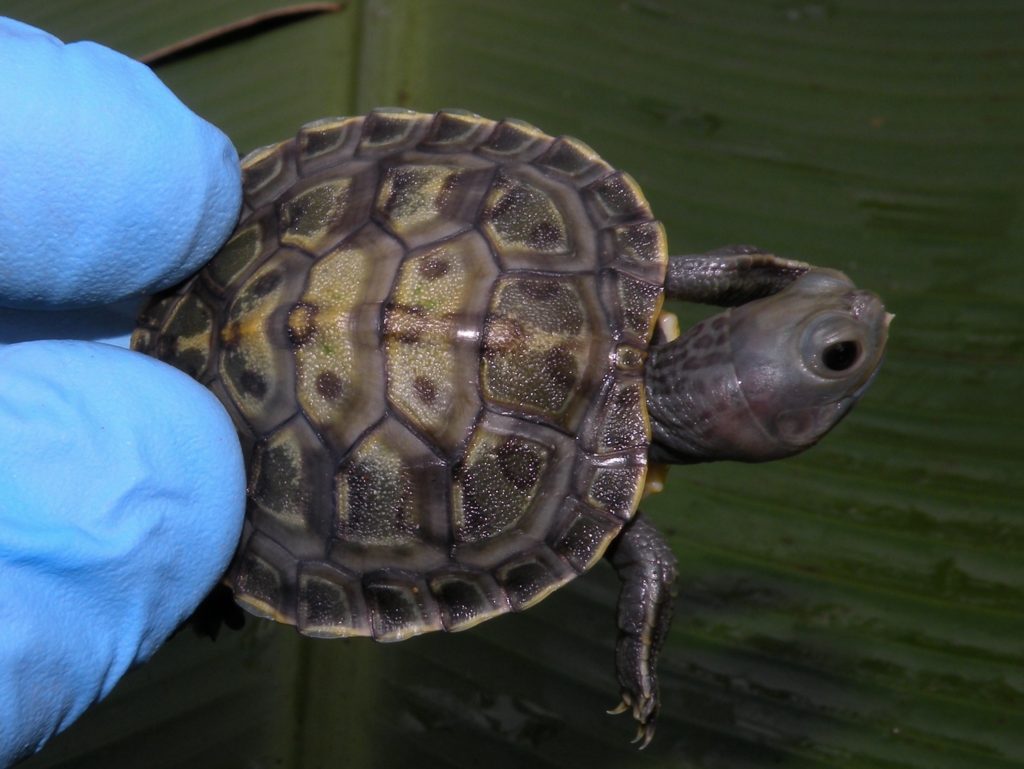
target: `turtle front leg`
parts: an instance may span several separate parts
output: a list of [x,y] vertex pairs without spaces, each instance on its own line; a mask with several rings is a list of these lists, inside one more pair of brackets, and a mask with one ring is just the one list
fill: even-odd
[[779,292],[814,267],[804,262],[783,259],[753,246],[735,245],[721,248],[703,254],[674,256],[670,257],[666,282],[666,292],[671,299],[721,306],[736,306]]
[[623,582],[618,605],[618,620],[619,635],[616,652],[616,666],[623,701],[612,713],[631,711],[638,724],[637,741],[642,749],[652,740],[660,704],[656,668],[657,660],[671,623],[677,573],[675,556],[658,530],[638,513],[609,549],[607,556]]

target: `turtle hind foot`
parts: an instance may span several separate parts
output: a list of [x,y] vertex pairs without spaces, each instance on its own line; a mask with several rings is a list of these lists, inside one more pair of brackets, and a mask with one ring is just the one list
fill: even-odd
[[622,699],[618,712],[631,711],[639,729],[636,741],[644,747],[651,741],[659,705],[657,672],[657,660],[670,627],[677,571],[675,558],[668,544],[655,528],[638,512],[606,554],[622,582],[617,615],[619,635],[616,647],[616,668]]
[[658,705],[656,698],[643,698],[631,704],[632,696],[627,692],[623,692],[621,701],[617,706],[607,711],[608,714],[615,715],[627,712],[631,712],[637,723],[637,732],[632,741],[633,744],[640,743],[638,749],[643,751],[654,738]]
[[232,590],[224,584],[218,584],[200,604],[187,622],[197,635],[215,640],[223,626],[231,630],[239,630],[245,625],[245,611],[235,602]]

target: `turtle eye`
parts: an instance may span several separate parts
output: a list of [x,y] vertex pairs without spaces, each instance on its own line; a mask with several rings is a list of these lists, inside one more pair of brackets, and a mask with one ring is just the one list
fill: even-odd
[[822,353],[821,359],[824,366],[830,371],[841,372],[848,370],[856,363],[860,355],[860,344],[853,340],[842,340],[827,345]]
[[845,377],[847,373],[856,368],[863,359],[865,337],[863,328],[855,321],[848,316],[840,313],[828,313],[820,316],[807,326],[801,341],[801,353],[806,367],[817,376],[827,379],[836,379]]

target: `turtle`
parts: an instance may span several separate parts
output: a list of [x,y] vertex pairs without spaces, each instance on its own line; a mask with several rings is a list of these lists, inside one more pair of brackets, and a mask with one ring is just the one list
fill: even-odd
[[[319,638],[363,636],[395,642],[429,631],[461,631],[505,612],[525,610],[607,557],[621,578],[616,663],[622,710],[632,712],[642,746],[652,738],[659,706],[656,663],[672,617],[677,562],[663,536],[638,509],[645,492],[660,486],[665,466],[723,459],[762,461],[792,455],[813,444],[846,415],[879,370],[890,318],[876,294],[858,289],[844,274],[743,245],[676,257],[636,182],[575,137],[553,137],[518,119],[492,120],[459,109],[426,113],[386,109],[307,123],[290,139],[249,153],[243,161],[243,207],[237,229],[217,255],[190,280],[152,297],[140,314],[131,345],[198,378],[217,395],[236,424],[248,469],[247,507],[241,542],[224,579],[242,608]],[[666,298],[727,308],[679,335],[662,307]]]

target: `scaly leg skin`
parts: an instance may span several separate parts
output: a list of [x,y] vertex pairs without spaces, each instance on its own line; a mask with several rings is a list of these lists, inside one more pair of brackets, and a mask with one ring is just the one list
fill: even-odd
[[780,258],[753,246],[735,245],[714,250],[705,254],[674,256],[670,257],[665,291],[670,298],[720,306],[737,306],[759,298],[777,293],[812,268],[808,263]]
[[621,689],[622,701],[611,713],[631,711],[638,724],[638,731],[634,742],[640,742],[641,749],[647,746],[653,737],[659,706],[659,696],[656,669],[657,660],[671,623],[677,573],[675,556],[662,536],[639,512],[609,549],[607,556],[623,582],[618,605],[618,626],[620,631],[616,652],[616,667]]

